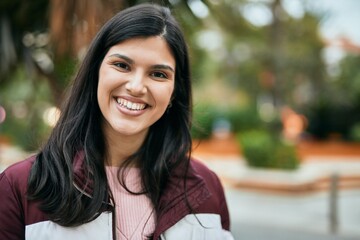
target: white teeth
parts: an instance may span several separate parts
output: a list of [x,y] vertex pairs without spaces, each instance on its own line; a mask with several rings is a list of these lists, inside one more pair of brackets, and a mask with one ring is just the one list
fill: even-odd
[[146,105],[147,104],[135,103],[131,102],[121,98],[116,98],[116,102],[122,106],[123,107],[125,107],[130,110],[141,110],[145,109]]

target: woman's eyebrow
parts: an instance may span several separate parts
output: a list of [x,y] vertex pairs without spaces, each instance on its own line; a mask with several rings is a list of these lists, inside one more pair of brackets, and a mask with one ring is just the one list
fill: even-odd
[[[164,64],[156,64],[152,66],[153,69],[162,70],[170,70],[171,72],[175,72],[175,71],[171,66]],[[112,54],[108,57],[114,57],[122,59],[126,61],[131,64],[133,64],[135,61],[130,58],[129,57],[118,53],[113,53],[115,54]]]
[[133,62],[135,61],[130,58],[126,56],[121,54],[116,53],[111,55],[108,57],[113,57],[120,58],[126,61],[131,64],[135,63]]
[[152,67],[153,69],[162,70],[160,69],[166,70],[170,70],[171,72],[175,72],[175,71],[171,66],[163,64],[155,64],[157,65],[153,65]]

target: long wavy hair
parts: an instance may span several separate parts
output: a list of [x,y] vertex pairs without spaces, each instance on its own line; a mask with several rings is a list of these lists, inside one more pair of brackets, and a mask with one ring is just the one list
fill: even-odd
[[[110,19],[100,30],[92,42],[74,80],[60,117],[49,138],[37,156],[29,177],[28,190],[28,199],[39,201],[41,210],[47,214],[52,221],[64,226],[75,226],[90,221],[100,214],[106,207],[111,195],[107,182],[104,159],[106,152],[104,135],[101,128],[103,119],[97,100],[97,91],[100,65],[109,49],[113,46],[128,39],[142,37],[161,36],[168,44],[176,61],[175,84],[172,102],[172,107],[167,110],[161,118],[150,127],[147,137],[139,150],[124,163],[124,166],[135,160],[140,159],[138,163],[141,171],[143,190],[150,198],[157,211],[159,210],[158,201],[165,187],[170,175],[175,168],[179,169],[184,183],[188,169],[192,142],[191,143],[190,129],[192,106],[192,96],[188,52],[182,31],[168,8],[152,4],[142,4],[123,10]],[[87,180],[80,192],[74,184],[74,160],[80,151],[84,159],[82,168]],[[91,197],[84,196],[83,191],[91,186]]]

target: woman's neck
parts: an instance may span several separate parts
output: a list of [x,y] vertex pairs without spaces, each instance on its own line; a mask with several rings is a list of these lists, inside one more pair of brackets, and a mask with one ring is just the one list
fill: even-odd
[[129,136],[125,135],[118,134],[113,132],[111,133],[105,133],[106,149],[106,164],[110,166],[120,166],[125,160],[136,152],[140,148],[144,141],[147,134],[147,130],[146,132],[142,132],[138,134]]

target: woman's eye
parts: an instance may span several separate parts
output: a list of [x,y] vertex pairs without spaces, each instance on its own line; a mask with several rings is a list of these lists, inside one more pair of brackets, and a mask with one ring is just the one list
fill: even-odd
[[164,78],[164,79],[168,78],[167,75],[161,72],[153,72],[151,75],[156,78]]
[[129,70],[130,68],[128,64],[122,62],[121,62],[114,63],[115,66],[122,69]]

